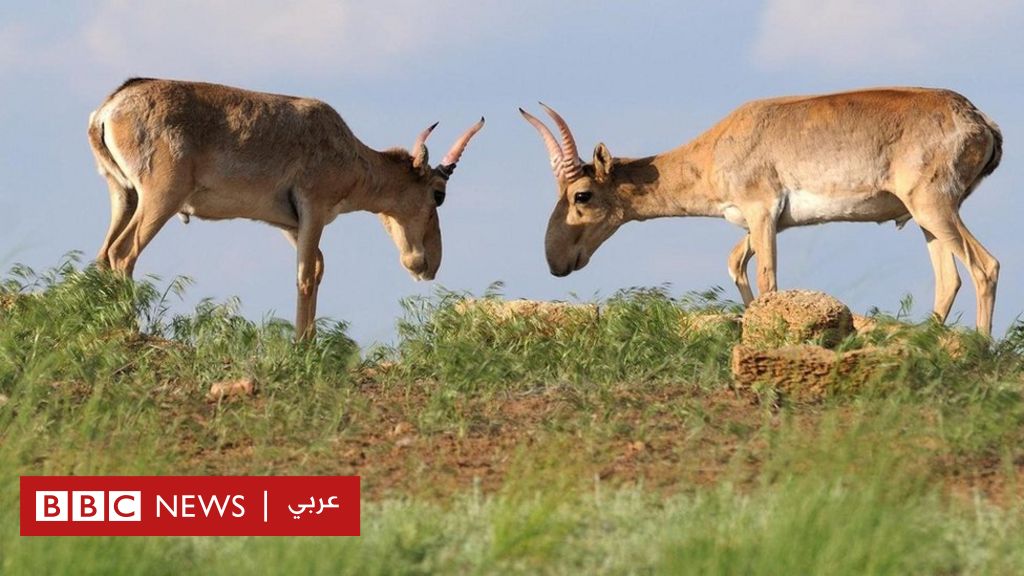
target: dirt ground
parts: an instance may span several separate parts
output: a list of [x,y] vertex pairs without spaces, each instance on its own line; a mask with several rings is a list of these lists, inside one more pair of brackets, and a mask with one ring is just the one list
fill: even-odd
[[[690,491],[727,481],[742,488],[765,480],[763,466],[772,451],[767,431],[780,429],[783,419],[815,437],[824,412],[814,404],[791,408],[785,413],[759,403],[755,396],[734,390],[710,392],[666,384],[625,384],[591,396],[560,388],[460,398],[446,404],[446,418],[435,423],[422,416],[438,409],[431,384],[389,385],[364,382],[358,395],[365,404],[343,434],[336,437],[328,447],[310,451],[300,446],[281,446],[274,467],[283,470],[298,466],[306,473],[362,476],[364,498],[415,497],[442,500],[475,488],[488,494],[502,490],[508,480],[527,481],[533,471],[554,466],[581,481],[611,487],[634,484],[664,494]],[[962,458],[937,448],[925,464],[930,473],[942,479],[952,495],[970,499],[978,493],[998,503],[1024,499],[1024,464],[1024,457],[1012,463],[1012,471],[1000,458]],[[191,456],[196,465],[215,475],[237,473],[254,449],[243,444],[196,451]],[[264,401],[258,397],[242,401],[259,404]]]

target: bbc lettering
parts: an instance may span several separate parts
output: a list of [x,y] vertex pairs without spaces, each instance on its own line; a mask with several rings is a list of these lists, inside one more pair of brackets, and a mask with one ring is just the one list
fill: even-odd
[[90,522],[118,521],[135,522],[141,521],[141,491],[36,491],[35,518],[37,522]]

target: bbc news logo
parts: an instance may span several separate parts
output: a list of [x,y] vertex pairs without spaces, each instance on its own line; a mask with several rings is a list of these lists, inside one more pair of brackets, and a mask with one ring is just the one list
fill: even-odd
[[118,521],[137,522],[141,521],[140,505],[141,491],[36,491],[35,496],[35,522],[65,522],[69,520],[76,522],[91,522]]
[[26,536],[130,535],[134,536],[269,535],[359,536],[360,532],[360,478],[344,476],[256,476],[252,477],[168,476],[114,477],[22,476],[21,481],[21,535]]

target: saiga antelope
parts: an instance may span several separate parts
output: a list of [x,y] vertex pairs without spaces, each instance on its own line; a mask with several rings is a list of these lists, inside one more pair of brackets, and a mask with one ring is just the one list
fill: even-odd
[[116,89],[90,117],[88,135],[101,174],[107,179],[111,203],[111,223],[97,258],[98,263],[130,275],[141,252],[171,217],[178,213],[186,223],[191,216],[207,219],[246,218],[262,221],[281,229],[297,251],[297,289],[296,336],[303,339],[314,334],[317,293],[325,269],[319,244],[323,228],[339,214],[359,210],[376,213],[399,250],[402,265],[418,280],[432,280],[440,266],[442,250],[437,210],[445,198],[447,181],[472,136],[483,127],[483,118],[458,139],[437,167],[430,167],[425,143],[436,123],[420,133],[411,151],[394,149],[378,152],[361,143],[334,109],[318,100],[248,91],[216,84],[133,78]]
[[728,270],[746,304],[754,298],[746,274],[747,261],[756,253],[758,290],[763,293],[776,290],[776,234],[786,228],[837,221],[894,222],[901,227],[912,217],[923,230],[936,281],[934,312],[941,321],[946,319],[961,283],[953,257],[959,258],[969,271],[977,293],[977,328],[990,335],[999,264],[968,230],[960,218],[959,207],[984,177],[998,167],[1003,139],[998,126],[961,95],[943,89],[893,88],[761,100],[747,103],[691,142],[662,154],[638,159],[614,158],[603,143],[596,145],[591,163],[583,164],[568,124],[552,109],[542,104],[560,131],[561,143],[540,120],[520,109],[526,120],[538,130],[546,146],[557,181],[558,201],[550,218],[544,245],[551,273],[562,277],[586,265],[597,248],[625,222],[672,216],[719,216],[749,231],[728,257]]

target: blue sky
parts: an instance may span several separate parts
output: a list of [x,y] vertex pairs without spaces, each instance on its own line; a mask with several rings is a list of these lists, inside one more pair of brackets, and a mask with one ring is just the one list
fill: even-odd
[[[1024,250],[1017,219],[1024,217],[1022,154],[1017,135],[1024,132],[1024,1],[781,0],[722,2],[598,2],[346,1],[184,0],[161,2],[97,0],[77,2],[6,2],[0,10],[0,267],[19,262],[46,269],[73,248],[94,255],[110,219],[105,184],[96,173],[85,135],[87,115],[124,78],[137,75],[202,80],[320,98],[334,105],[362,140],[377,149],[411,145],[418,131],[434,121],[442,122],[431,138],[435,155],[481,114],[489,121],[463,157],[441,213],[445,258],[436,282],[416,284],[399,265],[397,252],[372,214],[339,216],[325,233],[326,278],[320,292],[319,314],[351,322],[351,334],[364,344],[392,339],[401,297],[430,293],[437,285],[480,293],[494,280],[503,280],[508,297],[558,299],[609,295],[621,287],[671,284],[675,294],[720,285],[738,299],[725,270],[726,255],[743,232],[719,219],[666,219],[626,225],[597,252],[588,267],[562,280],[548,275],[542,240],[555,189],[543,145],[515,109],[542,100],[554,106],[570,121],[584,157],[601,140],[618,156],[643,156],[672,148],[699,134],[745,100],[880,85],[942,86],[961,92],[999,123],[1006,139],[1002,165],[965,204],[962,213],[972,231],[1003,263],[994,327],[999,334],[1024,310]],[[912,294],[919,318],[930,310],[934,282],[922,236],[916,225],[834,224],[788,231],[780,237],[780,287],[827,290],[861,313],[874,305],[894,312],[905,294]],[[244,314],[257,319],[269,313],[291,319],[294,307],[294,251],[276,230],[250,221],[202,222],[171,221],[141,257],[137,274],[188,275],[196,281],[178,310],[189,310],[201,297],[241,296]],[[953,311],[974,325],[974,289],[962,271],[965,282]]]

